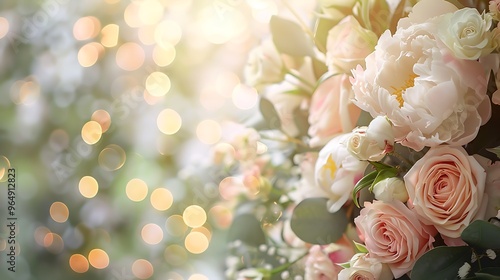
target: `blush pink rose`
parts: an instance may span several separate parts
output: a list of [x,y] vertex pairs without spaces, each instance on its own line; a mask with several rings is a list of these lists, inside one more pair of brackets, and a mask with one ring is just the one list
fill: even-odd
[[308,257],[307,257],[305,265],[305,280],[337,280],[338,273],[342,270],[342,267],[332,262],[327,253],[325,253],[319,245],[315,245],[310,248]]
[[308,119],[310,126],[308,133],[311,136],[310,145],[316,147],[323,145],[335,136],[341,133],[346,133],[351,131],[355,126],[361,112],[359,108],[351,102],[353,95],[352,87],[347,74],[332,76],[319,85],[313,94],[309,111],[310,114]]
[[404,177],[405,184],[409,197],[409,206],[419,217],[422,222],[427,225],[434,225],[444,238],[458,238],[464,229],[474,220],[484,215],[481,205],[487,201],[484,194],[485,187],[486,173],[481,165],[461,147],[453,147],[445,145],[432,148],[418,161],[414,165]]
[[420,222],[416,214],[406,207],[405,204],[399,201],[393,201],[389,203],[378,201],[372,203],[366,202],[358,217],[354,221],[363,239],[371,257],[379,261],[388,265],[395,278],[398,278],[411,270],[416,260],[426,252],[431,249],[434,241],[434,236],[436,232],[434,227],[426,225]]

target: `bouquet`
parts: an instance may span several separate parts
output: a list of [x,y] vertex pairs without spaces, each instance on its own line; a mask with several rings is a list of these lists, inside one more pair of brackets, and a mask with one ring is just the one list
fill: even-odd
[[442,0],[400,1],[354,0],[350,1],[320,0],[314,17],[305,19],[289,4],[295,19],[273,16],[270,20],[270,37],[250,52],[244,74],[247,83],[259,92],[261,119],[249,121],[244,125],[233,125],[226,145],[215,148],[215,162],[226,166],[228,175],[219,186],[222,196],[236,212],[229,233],[229,251],[226,274],[232,279],[498,279],[500,272],[499,252],[500,248],[500,166],[498,162],[500,154],[500,93],[497,89],[500,82],[499,27],[500,1],[446,1]]

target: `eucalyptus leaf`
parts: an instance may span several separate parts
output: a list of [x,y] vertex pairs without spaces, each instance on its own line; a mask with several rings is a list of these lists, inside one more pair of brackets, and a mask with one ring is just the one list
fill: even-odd
[[306,34],[298,24],[292,21],[276,16],[272,16],[270,22],[270,27],[274,43],[277,49],[282,53],[294,56],[313,56],[313,46],[312,41]]
[[471,248],[467,246],[463,246],[451,247],[443,246],[441,247],[437,247],[427,252],[417,260],[411,272],[411,279],[416,280],[441,280],[456,279],[458,274],[459,268],[465,264],[465,262],[470,262],[472,254]]
[[291,229],[300,239],[308,243],[324,245],[336,242],[344,233],[347,227],[348,222],[345,210],[341,208],[340,210],[334,213],[330,213],[327,208],[327,198],[309,198],[300,202],[294,209],[291,219]]
[[294,122],[297,127],[299,131],[299,136],[304,136],[308,134],[309,126],[310,126],[308,120],[308,112],[305,110],[300,109],[300,107],[298,107],[292,112]]
[[317,43],[324,47],[326,44],[329,31],[339,22],[329,18],[321,17],[319,17],[316,21],[314,32],[315,39]]
[[269,129],[280,129],[281,127],[281,121],[277,112],[272,102],[265,98],[261,97],[260,99],[259,108],[262,115]]
[[257,247],[262,244],[266,244],[266,238],[260,223],[253,214],[242,214],[235,217],[231,225],[228,233],[228,237],[229,241],[239,240],[243,242],[248,245]]
[[486,221],[480,220],[476,220],[464,229],[461,235],[462,240],[463,240],[468,244],[472,246],[481,248],[486,249],[494,249],[492,250],[500,249],[500,227]]
[[478,273],[485,273],[490,275],[499,276],[500,278],[500,267],[485,267],[478,271]]
[[365,245],[364,245],[353,240],[353,242],[357,251],[360,253],[367,253],[369,252]]

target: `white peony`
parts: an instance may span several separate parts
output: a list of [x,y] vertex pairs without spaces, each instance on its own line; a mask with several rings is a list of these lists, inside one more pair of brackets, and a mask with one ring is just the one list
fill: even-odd
[[327,206],[330,212],[337,212],[350,198],[355,184],[362,178],[368,162],[359,160],[349,153],[347,146],[347,142],[353,133],[347,133],[336,137],[326,144],[320,152],[316,163],[315,170],[316,183],[320,187],[327,193],[329,199]]
[[350,153],[360,160],[379,161],[389,152],[393,151],[394,138],[390,122],[384,116],[378,116],[370,122],[369,127],[359,127],[353,130],[353,132],[347,143],[347,147]]
[[445,2],[441,1],[424,1],[417,3],[410,17],[401,20],[395,35],[387,31],[381,36],[374,52],[366,58],[366,70],[359,66],[353,72],[354,77],[351,81],[355,95],[354,103],[374,117],[382,115],[386,115],[393,125],[396,141],[419,152],[425,146],[434,147],[444,143],[454,145],[465,145],[475,138],[481,125],[487,122],[491,114],[491,106],[486,91],[487,80],[485,71],[478,61],[457,59],[437,36],[442,17],[425,18],[424,12],[429,10],[421,6],[431,2]]
[[265,40],[257,47],[250,51],[248,59],[244,69],[244,77],[247,84],[256,88],[260,89],[265,86],[282,81],[286,73],[281,55],[276,48],[271,38]]

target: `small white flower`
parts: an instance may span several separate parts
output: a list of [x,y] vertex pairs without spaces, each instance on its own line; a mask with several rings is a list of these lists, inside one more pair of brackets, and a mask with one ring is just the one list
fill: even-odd
[[477,256],[474,252],[471,256],[471,263],[473,263],[477,261]]
[[388,202],[395,200],[398,200],[404,203],[408,200],[409,196],[405,186],[404,181],[396,177],[392,177],[394,178],[389,178],[382,180],[374,185],[373,190],[376,199],[381,201]]
[[466,277],[470,270],[471,266],[469,263],[465,262],[464,265],[459,268],[458,275],[461,278],[459,279],[464,279]]
[[496,258],[496,254],[492,249],[488,249],[487,251],[486,249],[486,253],[487,257],[493,260]]

